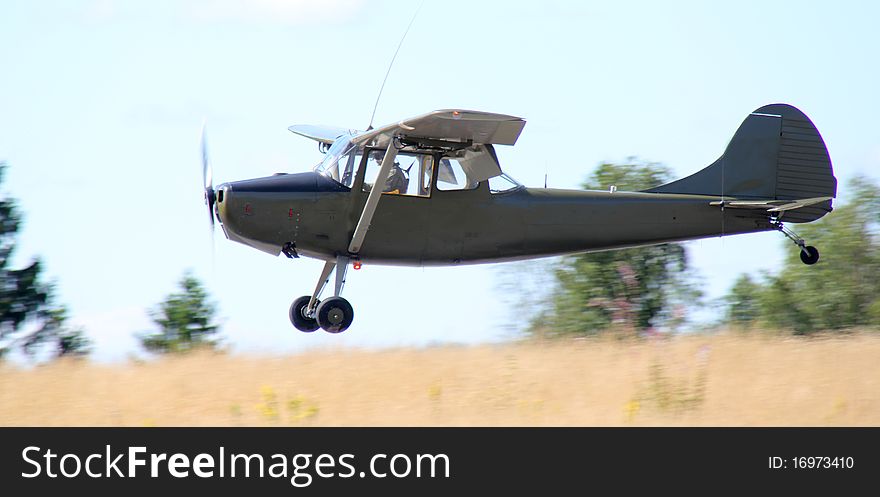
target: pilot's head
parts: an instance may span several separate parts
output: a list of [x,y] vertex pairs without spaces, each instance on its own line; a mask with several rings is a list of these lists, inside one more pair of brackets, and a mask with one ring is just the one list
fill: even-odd
[[[371,156],[375,160],[377,164],[381,166],[382,163],[385,157],[385,151],[379,150],[372,152]],[[395,166],[399,167],[400,164],[396,159],[393,164]]]

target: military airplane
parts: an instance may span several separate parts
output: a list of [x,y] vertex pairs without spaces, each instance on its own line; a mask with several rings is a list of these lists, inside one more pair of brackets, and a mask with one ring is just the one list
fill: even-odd
[[[798,246],[803,263],[816,264],[820,253],[782,223],[810,223],[831,211],[837,184],[825,142],[809,118],[796,107],[773,103],[749,113],[718,160],[688,177],[642,191],[624,192],[611,185],[604,192],[524,187],[502,171],[494,146],[515,144],[526,122],[514,116],[467,110],[439,110],[367,131],[304,125],[291,126],[289,131],[316,141],[324,157],[312,171],[227,182],[215,188],[202,134],[204,194],[213,228],[216,218],[227,238],[275,256],[316,258],[325,262],[312,294],[295,299],[289,309],[289,319],[299,331],[340,333],[351,326],[354,314],[351,304],[341,296],[349,265],[358,270],[362,264],[421,266],[448,266],[517,260],[773,230],[780,231]],[[335,269],[334,296],[319,300]]]

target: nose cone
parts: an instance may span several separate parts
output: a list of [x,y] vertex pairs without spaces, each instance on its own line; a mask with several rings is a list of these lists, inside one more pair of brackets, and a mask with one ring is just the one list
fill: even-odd
[[349,188],[333,180],[315,172],[283,174],[266,177],[237,181],[221,184],[216,191],[216,215],[227,238],[273,255],[278,255],[284,245],[292,240],[292,235],[284,231],[290,224],[286,215],[292,208],[303,202],[314,202],[317,193],[337,193],[350,192]]
[[265,233],[261,234],[261,228],[259,224],[255,224],[251,218],[250,202],[255,201],[245,192],[236,192],[236,182],[221,184],[216,190],[217,201],[215,205],[215,213],[227,239],[255,248],[276,257],[281,251],[281,244],[260,240],[265,237]]

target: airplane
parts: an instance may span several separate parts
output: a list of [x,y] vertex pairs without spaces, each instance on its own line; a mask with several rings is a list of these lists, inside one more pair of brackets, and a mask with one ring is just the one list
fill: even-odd
[[[217,220],[227,238],[272,255],[294,259],[304,256],[325,261],[313,293],[293,300],[288,317],[298,331],[339,333],[351,327],[354,316],[352,305],[341,296],[349,265],[356,270],[363,264],[418,266],[450,266],[518,260],[775,230],[780,231],[798,246],[803,263],[811,265],[819,261],[819,252],[782,223],[809,223],[831,212],[837,185],[828,151],[818,130],[804,113],[788,104],[770,104],[748,114],[719,159],[690,176],[642,191],[620,191],[612,184],[604,192],[524,187],[502,171],[494,146],[514,146],[525,125],[524,118],[463,109],[439,110],[367,131],[306,125],[290,126],[291,132],[316,141],[324,158],[310,171],[226,182],[214,189],[203,131],[202,146],[204,193],[212,228]],[[321,296],[335,269],[334,295],[321,301]]]

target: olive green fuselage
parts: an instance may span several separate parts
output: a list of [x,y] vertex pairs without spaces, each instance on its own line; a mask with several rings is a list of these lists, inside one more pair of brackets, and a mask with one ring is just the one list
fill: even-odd
[[502,193],[491,193],[484,181],[473,191],[433,191],[430,197],[383,194],[359,254],[348,254],[348,247],[368,194],[357,189],[349,191],[253,191],[233,183],[222,185],[225,199],[217,204],[217,213],[229,238],[277,255],[286,244],[295,248],[297,254],[327,260],[349,255],[367,263],[416,266],[471,264],[525,259],[571,253],[603,250],[773,229],[765,212],[737,209],[722,209],[709,203],[721,199],[714,196],[630,192],[588,191],[521,188]]

